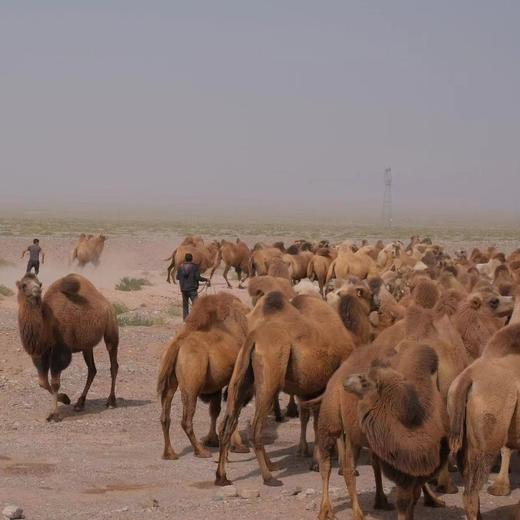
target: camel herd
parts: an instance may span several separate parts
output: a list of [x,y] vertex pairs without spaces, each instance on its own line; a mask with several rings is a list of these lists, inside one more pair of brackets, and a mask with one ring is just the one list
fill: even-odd
[[[337,458],[351,501],[353,519],[365,518],[356,492],[356,467],[361,450],[368,449],[375,478],[375,509],[397,509],[398,520],[412,520],[416,503],[423,493],[425,506],[444,507],[444,503],[433,493],[457,493],[452,474],[456,470],[462,475],[464,508],[468,520],[480,519],[479,495],[500,453],[501,471],[488,492],[497,495],[510,494],[509,465],[512,450],[520,448],[519,384],[520,379],[520,249],[507,255],[493,248],[450,254],[441,246],[414,236],[406,247],[401,241],[356,244],[350,241],[334,245],[325,240],[315,243],[299,240],[290,245],[256,243],[251,249],[242,240],[205,242],[201,237],[187,236],[168,259],[168,282],[175,281],[173,274],[188,252],[211,280],[217,268],[224,263],[224,280],[230,288],[229,271],[234,268],[240,288],[246,283],[251,306],[225,291],[202,296],[196,301],[188,319],[164,351],[159,368],[157,387],[162,406],[161,423],[164,439],[163,459],[178,459],[170,433],[172,400],[179,390],[182,404],[182,426],[197,457],[212,457],[208,447],[220,448],[215,485],[230,485],[226,468],[230,451],[246,452],[253,447],[264,485],[282,486],[263,441],[263,425],[270,412],[282,419],[277,397],[283,391],[299,404],[286,415],[299,415],[301,431],[297,455],[313,457],[309,469],[319,471],[323,483],[319,520],[334,519],[329,493],[332,462]],[[72,353],[82,351],[88,370],[87,383],[75,407],[81,410],[96,372],[92,348],[103,338],[110,356],[112,384],[107,406],[114,406],[117,371],[118,326],[111,305],[84,276],[72,274],[54,282],[42,297],[41,283],[31,274],[18,281],[19,323],[22,344],[37,368],[40,385],[52,394],[53,406],[47,420],[60,420],[58,403],[70,404],[68,396],[60,392],[60,373],[70,364]],[[86,260],[98,263],[105,237],[81,237],[71,256],[84,266]],[[198,398],[209,404],[210,430],[201,441],[194,431],[193,420]],[[254,398],[254,415],[249,433],[240,435],[238,427],[241,410]],[[397,485],[396,505],[385,496],[382,474]],[[307,430],[312,416],[315,448],[310,453]],[[216,426],[225,395],[225,408],[220,425]],[[98,252],[95,261],[82,251]]]

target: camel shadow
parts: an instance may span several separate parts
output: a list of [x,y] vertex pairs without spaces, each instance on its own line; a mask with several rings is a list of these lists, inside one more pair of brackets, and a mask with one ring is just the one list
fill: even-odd
[[[74,411],[74,404],[59,407],[63,418],[69,420],[80,419],[86,416],[95,415],[110,410],[106,406],[106,398],[100,398],[96,399],[87,399],[84,410],[80,411]],[[117,398],[117,408],[129,408],[145,406],[153,402],[149,400]]]

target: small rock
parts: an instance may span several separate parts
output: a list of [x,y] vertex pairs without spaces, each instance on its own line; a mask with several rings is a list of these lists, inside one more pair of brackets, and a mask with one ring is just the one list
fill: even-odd
[[15,505],[8,505],[3,509],[2,513],[5,518],[10,520],[14,520],[21,519],[25,518],[23,513],[23,509]]
[[257,498],[261,495],[258,489],[241,489],[239,492],[239,496],[243,499],[252,499]]
[[298,495],[302,493],[302,488],[298,486],[294,488],[291,488],[282,490],[281,494],[284,496],[294,496]]
[[234,486],[223,486],[225,487],[221,487],[217,492],[215,496],[221,499],[237,497],[238,496],[238,492],[236,487]]

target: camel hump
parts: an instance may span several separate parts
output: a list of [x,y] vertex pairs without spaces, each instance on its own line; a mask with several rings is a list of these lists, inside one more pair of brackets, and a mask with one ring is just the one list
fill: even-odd
[[274,291],[267,294],[264,299],[263,308],[264,314],[271,314],[283,310],[285,303],[285,299],[283,294],[279,291]]
[[214,324],[223,321],[231,314],[233,305],[238,301],[235,296],[225,293],[219,293],[215,295],[207,295],[197,299],[186,322],[187,328],[194,330],[201,330],[209,328]]
[[79,293],[81,285],[80,281],[76,275],[71,274],[66,276],[61,280],[60,285],[60,291],[65,294],[71,296],[76,295]]

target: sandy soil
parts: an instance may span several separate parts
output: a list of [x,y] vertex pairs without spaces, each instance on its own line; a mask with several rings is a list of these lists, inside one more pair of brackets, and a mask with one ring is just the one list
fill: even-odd
[[[178,289],[165,283],[165,263],[161,261],[170,254],[177,238],[119,237],[109,240],[99,270],[86,269],[85,273],[111,301],[118,301],[130,307],[165,316],[165,325],[148,327],[125,327],[121,329],[117,409],[105,409],[104,404],[109,388],[108,357],[102,344],[96,350],[97,374],[84,412],[76,413],[69,407],[63,407],[65,418],[61,423],[47,424],[44,419],[50,405],[49,396],[38,387],[34,367],[20,345],[17,328],[15,295],[0,300],[0,507],[12,502],[24,508],[27,519],[115,519],[170,518],[190,520],[212,518],[243,519],[315,519],[319,505],[321,480],[318,474],[307,471],[309,461],[295,456],[300,424],[294,419],[279,425],[270,419],[266,432],[269,453],[282,469],[276,474],[286,484],[281,489],[262,486],[254,454],[233,455],[227,473],[239,489],[259,489],[260,498],[246,500],[238,498],[219,500],[213,482],[216,465],[212,459],[198,459],[193,456],[187,439],[180,427],[180,399],[176,396],[173,409],[173,443],[181,458],[176,461],[161,461],[162,441],[155,381],[161,351],[180,324]],[[72,241],[64,238],[43,238],[42,245],[47,254],[47,262],[42,268],[41,278],[45,285],[69,271],[66,259]],[[0,238],[0,257],[15,264],[0,268],[0,282],[14,289],[14,282],[23,272],[25,263],[18,259],[22,249],[30,243],[29,237]],[[374,487],[371,469],[364,457],[359,469],[358,491],[368,519],[388,519],[397,517],[395,513],[381,513],[373,510]],[[481,492],[484,519],[508,519],[511,505],[519,501],[520,491],[515,489],[511,497],[497,498]],[[63,374],[63,388],[73,399],[80,395],[86,376],[86,369],[81,356],[75,356],[71,366]],[[421,519],[464,519],[460,494],[445,497],[449,507],[442,510],[428,510],[419,505],[415,516]],[[334,488],[334,503],[338,518],[350,519],[350,507],[343,481],[335,469],[331,483]],[[138,292],[124,294],[113,287],[122,276],[145,276],[154,284]],[[206,435],[209,423],[206,404],[199,402],[194,424],[199,436]],[[242,429],[246,429],[253,409],[250,404],[241,418]],[[214,291],[224,289],[223,279],[217,275]],[[395,501],[393,484],[386,482],[386,487]],[[512,476],[514,488],[519,483],[515,470]],[[234,289],[234,293],[245,299],[245,292]],[[305,491],[297,495],[292,494],[298,487]]]

